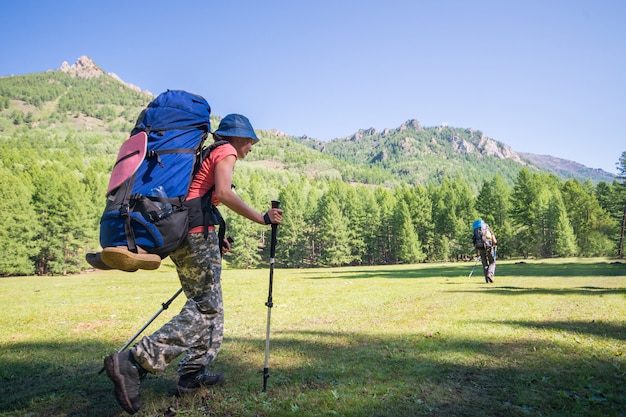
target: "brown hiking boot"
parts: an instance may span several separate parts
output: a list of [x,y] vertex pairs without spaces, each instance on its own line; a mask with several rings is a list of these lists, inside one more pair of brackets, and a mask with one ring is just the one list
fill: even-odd
[[177,386],[178,391],[181,395],[193,393],[203,386],[221,385],[224,381],[223,373],[214,373],[204,369],[197,372],[180,376]]
[[140,409],[141,405],[139,397],[140,381],[148,372],[135,363],[129,351],[125,351],[108,356],[104,360],[104,367],[108,376],[114,384],[114,394],[116,399],[122,408],[130,414],[134,414]]
[[117,247],[107,247],[102,250],[101,255],[101,260],[108,266],[127,272],[134,272],[139,269],[152,270],[158,269],[161,263],[161,259],[159,255],[144,253],[134,253],[125,248]]

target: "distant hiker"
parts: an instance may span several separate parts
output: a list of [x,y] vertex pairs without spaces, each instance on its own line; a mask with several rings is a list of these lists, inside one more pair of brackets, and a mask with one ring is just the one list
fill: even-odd
[[495,275],[496,263],[496,250],[497,240],[489,225],[480,218],[472,223],[473,232],[472,241],[481,259],[486,283],[494,283],[493,279]]
[[[109,377],[115,385],[114,393],[117,400],[126,411],[132,414],[140,409],[139,391],[140,379],[148,373],[164,371],[167,365],[181,354],[187,354],[179,363],[177,388],[180,395],[197,391],[200,387],[221,384],[224,379],[223,374],[211,372],[208,368],[218,355],[223,339],[223,306],[221,284],[221,252],[230,251],[230,243],[226,240],[221,243],[213,225],[208,227],[202,221],[211,205],[207,203],[189,206],[204,209],[205,215],[190,215],[189,231],[181,246],[169,255],[176,267],[187,301],[180,312],[152,335],[144,337],[131,349],[104,358],[104,366]],[[272,207],[263,215],[247,205],[232,189],[232,178],[235,162],[248,154],[258,139],[248,118],[237,114],[228,114],[213,134],[215,142],[225,139],[226,143],[214,149],[193,178],[187,200],[191,201],[207,194],[211,196],[213,204],[222,203],[238,214],[260,224],[281,224],[283,211]],[[210,193],[214,186],[214,194]]]

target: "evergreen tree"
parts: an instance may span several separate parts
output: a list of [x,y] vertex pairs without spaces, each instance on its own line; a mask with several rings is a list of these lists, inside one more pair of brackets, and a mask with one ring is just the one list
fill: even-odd
[[594,194],[592,185],[587,183],[584,187],[578,180],[568,180],[562,186],[562,193],[566,211],[574,232],[580,256],[607,256],[613,253],[615,246],[611,241],[608,236],[615,236],[617,232],[617,227],[611,220],[609,215],[601,206]]
[[573,256],[577,251],[575,240],[574,232],[570,224],[561,195],[557,192],[552,194],[547,207],[547,221],[546,242],[543,255],[548,257],[555,256]]
[[515,233],[514,241],[517,242],[517,249],[526,259],[530,256],[540,256],[545,243],[546,223],[546,211],[550,195],[547,185],[543,182],[539,174],[532,174],[528,169],[522,168],[519,173],[514,186],[511,201],[512,206],[511,217],[514,223]]
[[414,226],[416,234],[419,238],[421,247],[420,251],[424,256],[419,260],[422,260],[430,255],[429,251],[432,245],[433,239],[432,203],[424,186],[409,187],[407,184],[396,187],[395,191],[397,200],[403,200],[407,205],[410,215],[411,221]]
[[351,253],[352,260],[351,264],[361,264],[363,259],[365,244],[365,236],[367,229],[371,227],[370,219],[366,212],[364,204],[363,194],[367,192],[363,186],[359,187],[344,183],[338,184],[340,191],[345,196],[342,200],[343,205],[343,209],[349,225],[349,233]]
[[381,225],[381,211],[376,198],[375,191],[368,187],[359,187],[359,199],[362,206],[363,217],[360,221],[360,227],[364,244],[361,255],[362,262],[369,265],[376,265],[380,257],[381,251],[379,245],[379,233]]
[[329,191],[324,195],[320,201],[318,218],[320,220],[317,240],[320,245],[320,264],[327,266],[339,266],[349,264],[352,260],[351,252],[349,244],[350,240],[348,225],[346,219],[341,210],[338,200],[338,196]]
[[396,204],[395,197],[391,191],[382,187],[377,187],[375,190],[375,196],[379,214],[379,227],[377,228],[376,239],[376,264],[388,264],[392,262],[391,256],[392,252],[392,243],[394,238],[391,227],[392,216],[394,208]]
[[109,173],[100,169],[97,164],[92,164],[87,168],[81,181],[81,184],[85,191],[86,195],[86,222],[84,226],[85,236],[86,237],[85,248],[88,253],[99,250],[99,236],[100,218],[104,210],[106,202],[106,188],[108,185]]
[[34,273],[34,266],[31,260],[38,251],[39,241],[35,238],[42,226],[36,220],[35,212],[30,204],[32,191],[24,178],[17,175],[7,168],[0,167],[0,211],[4,220],[0,223],[0,265],[0,276],[19,275],[30,275]]
[[412,222],[408,207],[404,200],[399,200],[392,215],[392,231],[394,238],[392,246],[392,260],[396,263],[414,263],[423,260],[425,256],[421,250],[419,239]]
[[[602,209],[609,213],[612,218],[615,217],[615,213],[619,212],[621,220],[622,202],[616,200],[616,193],[615,188],[619,186],[619,184],[615,179],[612,183],[600,182],[597,184],[594,190],[594,196]],[[618,223],[617,218],[615,218],[616,224]]]
[[457,259],[467,256],[472,249],[468,243],[471,235],[471,225],[476,216],[474,208],[474,199],[467,185],[463,179],[459,177],[453,179],[445,178],[439,188],[431,188],[431,198],[433,202],[433,212],[432,216],[434,225],[435,256],[437,260]]
[[491,180],[485,180],[476,200],[476,208],[479,217],[486,221],[492,227],[497,229],[503,226],[507,222],[510,209],[510,191],[506,186],[503,179],[500,175],[496,174]]
[[79,178],[75,172],[55,163],[48,163],[33,169],[34,190],[33,197],[33,202],[37,217],[42,227],[37,237],[40,243],[40,252],[36,255],[35,265],[38,274],[63,274],[79,272],[84,264],[84,246],[88,233],[85,225],[89,224],[88,198]]
[[279,261],[290,267],[302,267],[307,266],[307,262],[309,251],[308,239],[309,225],[305,220],[306,216],[305,210],[307,203],[308,182],[301,178],[300,181],[293,181],[288,184],[281,190],[279,199],[285,214],[280,229],[280,245],[283,256]]
[[433,241],[429,253],[431,261],[448,259],[450,256],[450,245],[449,230],[447,230],[446,226],[450,221],[450,212],[446,207],[446,202],[439,188],[432,185],[428,187],[429,193],[429,197],[432,202],[432,212],[431,216],[433,220]]

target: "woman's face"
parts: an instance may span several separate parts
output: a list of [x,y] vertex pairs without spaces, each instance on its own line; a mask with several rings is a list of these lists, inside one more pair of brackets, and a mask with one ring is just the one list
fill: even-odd
[[231,142],[235,148],[237,152],[238,159],[243,159],[250,152],[251,152],[254,141],[253,139],[246,138],[234,137]]

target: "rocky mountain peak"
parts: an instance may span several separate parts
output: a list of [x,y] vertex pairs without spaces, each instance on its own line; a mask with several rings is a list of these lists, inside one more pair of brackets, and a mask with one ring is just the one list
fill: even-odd
[[399,131],[404,131],[408,128],[414,129],[414,130],[418,131],[422,130],[422,127],[418,121],[414,119],[409,119],[411,120],[408,120],[400,126]]
[[80,56],[74,64],[69,65],[67,61],[64,61],[59,69],[61,71],[69,74],[75,77],[80,78],[89,79],[94,78],[98,78],[106,73],[96,65],[89,57],[85,56]]
[[[59,69],[61,71],[69,74],[74,77],[86,79],[97,78],[104,75],[111,76],[119,82],[138,92],[143,92],[140,88],[132,84],[124,82],[121,78],[114,73],[106,73],[94,63],[92,59],[87,56],[80,56],[74,64],[69,65],[67,61],[64,61]],[[152,95],[149,91],[145,91],[145,93]]]

